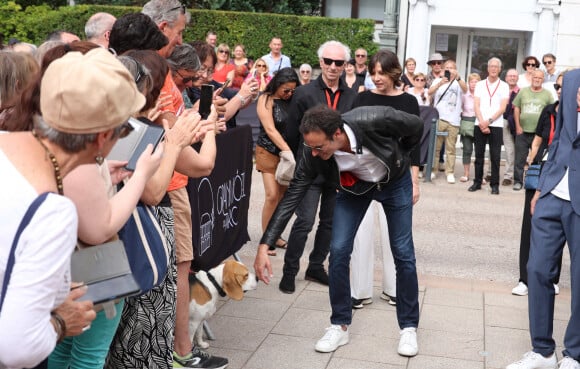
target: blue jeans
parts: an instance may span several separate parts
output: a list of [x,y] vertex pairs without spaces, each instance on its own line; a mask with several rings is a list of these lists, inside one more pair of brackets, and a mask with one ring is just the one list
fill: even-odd
[[308,235],[311,231],[314,225],[319,202],[320,201],[319,222],[315,237],[313,249],[310,254],[308,269],[313,270],[319,270],[324,269],[323,264],[329,252],[332,228],[333,212],[336,195],[336,189],[325,186],[322,179],[318,178],[310,187],[295,212],[296,218],[291,230],[288,240],[288,244],[284,259],[283,274],[291,277],[295,277],[299,270],[299,265],[300,259],[303,254]]
[[580,298],[577,286],[580,281],[580,216],[574,210],[570,202],[558,198],[550,193],[540,198],[536,205],[532,220],[531,244],[527,268],[528,272],[528,286],[529,290],[528,299],[530,334],[534,352],[547,356],[555,351],[556,345],[553,336],[553,326],[555,294],[553,285],[553,281],[557,276],[560,269],[559,265],[566,241],[570,252],[570,276],[572,288],[571,315],[564,338],[564,347],[563,356],[568,356],[576,360],[580,360]]
[[54,350],[48,358],[48,369],[68,368],[73,369],[102,369],[109,351],[109,347],[117,329],[121,316],[125,300],[121,300],[119,303],[115,304],[116,316],[111,319],[107,319],[104,310],[98,312],[95,319],[91,324],[91,328],[80,335],[73,337],[68,337],[56,346]]
[[332,311],[331,323],[338,325],[350,325],[352,321],[352,315],[350,285],[350,259],[353,248],[354,238],[367,209],[372,200],[376,200],[382,204],[387,220],[390,244],[396,268],[396,279],[397,301],[396,307],[398,323],[400,328],[417,327],[419,320],[418,285],[416,269],[416,263],[412,233],[412,184],[410,172],[408,170],[403,176],[384,186],[380,189],[376,188],[363,195],[353,195],[340,190],[337,195],[334,213],[329,269],[329,288]]

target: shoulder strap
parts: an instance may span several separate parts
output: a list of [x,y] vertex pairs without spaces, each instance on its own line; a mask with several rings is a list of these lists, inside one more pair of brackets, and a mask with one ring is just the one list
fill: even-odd
[[452,80],[447,87],[443,93],[439,98],[437,102],[434,106],[436,107],[441,101],[443,97],[444,97],[446,93],[449,89],[454,80]]
[[34,215],[37,210],[47,197],[50,192],[45,192],[37,197],[30,205],[21,221],[16,233],[10,250],[3,282],[2,289],[0,296],[0,311],[1,311],[4,300],[11,275],[12,270],[14,266],[15,260],[15,251],[19,241],[21,235],[24,230],[30,222]]

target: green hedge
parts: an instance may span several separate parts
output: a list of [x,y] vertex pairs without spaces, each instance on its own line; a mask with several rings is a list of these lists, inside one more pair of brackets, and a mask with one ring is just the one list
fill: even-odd
[[[343,42],[351,48],[354,54],[355,48],[364,47],[371,54],[377,50],[377,46],[372,40],[374,29],[374,21],[358,19],[337,19],[333,18],[254,13],[200,10],[191,10],[192,20],[184,35],[184,41],[203,40],[208,30],[214,30],[218,35],[218,42],[228,43],[232,49],[235,43],[244,43],[249,57],[256,58],[269,52],[268,44],[272,36],[276,35],[282,38],[284,45],[283,52],[292,59],[293,66],[297,67],[302,63],[309,63],[317,67],[318,61],[316,54],[318,46],[324,42],[333,39]],[[57,29],[64,29],[75,33],[80,36],[84,36],[84,25],[89,17],[96,12],[107,12],[117,16],[130,12],[140,11],[140,8],[111,6],[87,5],[80,5],[72,7],[62,7],[55,11],[46,6],[30,6],[24,11],[12,1],[7,2],[0,0],[0,32],[4,34],[5,39],[12,37],[39,45],[50,32]]]

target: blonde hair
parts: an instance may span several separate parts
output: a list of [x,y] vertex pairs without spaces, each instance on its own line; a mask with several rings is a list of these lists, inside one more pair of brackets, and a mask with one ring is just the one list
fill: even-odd
[[476,81],[481,81],[481,76],[477,73],[470,73],[467,78],[468,83],[473,79],[478,80]]

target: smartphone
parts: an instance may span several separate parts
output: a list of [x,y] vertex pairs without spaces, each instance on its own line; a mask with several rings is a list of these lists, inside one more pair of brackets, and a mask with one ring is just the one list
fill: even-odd
[[202,119],[207,119],[211,111],[211,106],[213,99],[214,85],[205,84],[201,86],[201,91],[199,109],[200,114]]
[[451,80],[450,72],[449,70],[445,70],[444,73],[444,77],[448,79],[446,80]]
[[221,87],[222,91],[223,90],[229,87],[230,83],[231,83],[231,79],[226,79],[226,80]]

